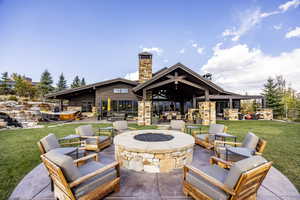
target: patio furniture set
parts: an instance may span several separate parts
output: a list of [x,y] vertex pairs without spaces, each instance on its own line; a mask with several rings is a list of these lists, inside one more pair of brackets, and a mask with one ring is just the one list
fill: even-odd
[[[188,164],[183,166],[183,193],[196,199],[216,199],[220,200],[231,199],[256,199],[256,193],[273,163],[264,159],[261,155],[266,145],[266,141],[262,140],[252,133],[248,133],[242,143],[236,143],[236,137],[226,133],[227,127],[221,124],[211,124],[207,133],[202,133],[199,127],[186,126],[184,121],[180,120],[172,120],[169,129],[175,130],[176,134],[186,132],[194,137],[194,142],[209,150],[213,150],[216,154],[210,158],[211,166],[205,166],[200,169],[194,167]],[[115,134],[109,136],[98,136],[94,131],[91,125],[84,125],[75,129],[76,135],[72,135],[65,137],[62,141],[68,140],[73,141],[68,143],[65,142],[61,144],[54,134],[50,134],[39,141],[38,145],[41,152],[41,158],[48,171],[52,184],[52,188],[54,191],[55,199],[66,199],[70,200],[81,199],[100,199],[112,192],[118,192],[120,189],[120,168],[123,162],[116,161],[107,165],[102,164],[99,160],[97,153],[87,154],[87,151],[93,151],[98,152],[112,144],[112,139]],[[124,132],[130,137],[127,121],[115,121],[112,127],[99,129],[99,131],[109,131],[118,135]],[[77,147],[64,147],[67,145],[80,145]],[[225,140],[229,138],[234,139],[234,142]],[[160,135],[158,142],[162,139]],[[141,137],[143,140],[148,138]],[[84,156],[79,158],[82,153]],[[76,156],[74,160],[74,152]]]

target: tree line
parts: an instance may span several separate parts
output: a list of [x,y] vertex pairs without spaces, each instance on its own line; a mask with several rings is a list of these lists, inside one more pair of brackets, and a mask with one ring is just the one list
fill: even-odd
[[[18,73],[13,73],[9,76],[8,72],[3,72],[0,81],[1,81],[0,88],[0,95],[15,95],[23,97],[36,98],[44,97],[48,93],[60,91],[70,88],[75,88],[87,85],[84,77],[80,78],[76,75],[72,82],[70,86],[68,86],[67,81],[62,72],[60,75],[58,81],[55,86],[53,86],[54,82],[52,77],[49,71],[45,70],[41,75],[40,80],[37,84],[34,84],[23,75],[17,74]],[[11,82],[14,82],[13,87]]]
[[284,76],[278,76],[274,78],[269,77],[265,84],[264,83],[264,88],[262,94],[265,98],[266,102],[266,107],[268,108],[272,108],[273,110],[274,117],[278,119],[283,119],[300,120],[300,100],[298,95],[297,97],[297,92],[291,86],[287,86],[286,81],[283,77]]

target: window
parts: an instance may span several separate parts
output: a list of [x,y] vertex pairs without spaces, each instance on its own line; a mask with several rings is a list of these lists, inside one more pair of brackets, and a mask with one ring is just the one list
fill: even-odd
[[114,88],[113,91],[113,93],[128,93],[128,88]]

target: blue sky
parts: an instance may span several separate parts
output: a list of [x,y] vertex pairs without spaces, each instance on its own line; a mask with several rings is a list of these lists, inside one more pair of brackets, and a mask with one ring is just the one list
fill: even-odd
[[95,0],[85,1],[81,0],[0,0],[0,71],[16,72],[33,78],[34,81],[38,81],[42,72],[47,68],[51,73],[55,82],[62,71],[70,83],[76,74],[84,78],[90,83],[117,77],[124,77],[129,74],[136,72],[138,63],[137,56],[138,52],[145,50],[151,51],[154,55],[153,71],[181,62],[197,72],[202,73],[209,72],[213,73],[214,80],[226,89],[241,92],[258,93],[266,77],[282,74],[294,88],[300,90],[300,83],[298,76],[300,76],[300,0],[290,0],[222,1],[185,1],[181,0],[149,1],[132,0],[128,1],[116,0],[107,1]]

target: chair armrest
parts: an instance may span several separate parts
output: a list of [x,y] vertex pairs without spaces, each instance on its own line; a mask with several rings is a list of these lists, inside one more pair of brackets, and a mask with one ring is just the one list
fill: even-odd
[[261,156],[263,154],[259,152],[255,152],[255,155],[260,155]]
[[[207,181],[212,184],[226,192],[232,195],[235,195],[235,192],[230,188],[223,183],[213,177],[210,176],[206,174],[200,170],[195,168],[191,166],[186,166],[185,164],[184,169],[185,167],[184,172],[186,173],[190,170],[192,171],[199,176],[200,176]],[[186,175],[183,176],[186,177]]]
[[241,143],[235,142],[225,141],[215,140],[214,143],[215,147],[216,146],[219,144],[226,144],[240,146],[243,144]]
[[[118,171],[119,166],[119,163],[118,162],[114,162],[104,167],[97,170],[86,175],[81,177],[74,181],[69,184],[69,185],[71,188],[76,186],[85,181],[93,177],[98,175],[111,168],[116,168]],[[120,172],[116,172],[118,173]]]
[[214,156],[213,155],[210,159],[210,164],[216,164],[221,163],[228,166],[232,166],[232,163],[224,160],[220,158],[218,158]]
[[94,161],[98,161],[98,154],[94,153],[95,154],[91,154],[87,156],[85,156],[79,159],[74,160],[75,165],[76,164],[82,161],[83,161],[94,158]]
[[92,138],[90,139],[98,139],[98,136],[80,136],[80,138],[88,139]]
[[70,146],[76,144],[82,144],[82,141],[76,141],[76,142],[62,143],[59,144],[62,146]]

